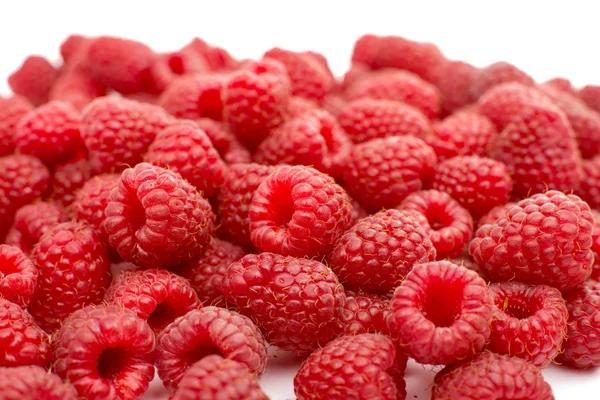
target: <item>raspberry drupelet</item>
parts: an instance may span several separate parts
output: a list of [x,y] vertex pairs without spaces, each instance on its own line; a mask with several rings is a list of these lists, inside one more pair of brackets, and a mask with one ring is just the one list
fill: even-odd
[[45,232],[53,226],[67,220],[67,214],[65,210],[55,203],[43,202],[36,202],[36,203],[23,206],[16,212],[13,225],[8,232],[5,240],[6,244],[12,245],[18,247],[28,256],[34,247]]
[[38,366],[20,366],[22,367],[4,368],[0,368],[0,391],[3,400],[77,400],[77,393],[71,384],[64,382],[57,376]]
[[37,282],[38,275],[38,271],[32,262],[22,250],[16,247],[5,244],[0,244],[0,297],[14,303],[23,308],[27,307],[32,299]]

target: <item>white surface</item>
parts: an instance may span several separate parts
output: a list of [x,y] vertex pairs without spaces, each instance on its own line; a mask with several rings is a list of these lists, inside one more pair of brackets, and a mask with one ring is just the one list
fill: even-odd
[[[99,2],[58,1],[38,2],[18,0],[0,3],[0,93],[10,93],[4,79],[30,54],[39,54],[58,60],[58,45],[71,33],[91,35],[106,34],[123,36],[143,41],[158,51],[177,49],[196,36],[223,47],[239,58],[257,58],[270,47],[278,46],[294,50],[315,50],[326,54],[335,73],[341,75],[347,68],[354,40],[364,33],[404,35],[410,39],[435,42],[449,58],[466,60],[480,67],[499,60],[512,62],[540,81],[557,76],[566,76],[575,84],[600,83],[600,58],[598,44],[600,33],[599,15],[600,5],[593,1],[506,1],[498,2],[456,1],[446,2],[421,1],[405,2],[399,1],[339,2],[335,1],[269,2],[262,1],[232,2],[173,1],[166,2],[107,0]],[[600,391],[600,371],[575,372],[552,366],[544,372],[555,391],[557,400],[577,400],[597,399]],[[273,400],[294,399],[292,379],[299,362],[285,353],[271,359],[262,384]],[[407,372],[408,399],[427,399],[433,375],[427,368],[411,364]],[[156,382],[146,398],[155,398],[160,391],[160,383]]]

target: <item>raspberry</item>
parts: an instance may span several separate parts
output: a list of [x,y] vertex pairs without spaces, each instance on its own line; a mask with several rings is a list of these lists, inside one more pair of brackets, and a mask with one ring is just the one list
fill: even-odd
[[41,105],[47,101],[50,90],[59,74],[56,68],[47,60],[43,57],[39,56],[29,56],[18,69],[9,76],[8,83],[13,92],[26,98],[35,106]]
[[33,318],[25,311],[15,304],[7,300],[0,298],[0,366],[5,367],[12,367],[32,365],[46,366],[51,359],[51,349],[48,337],[34,322]]
[[79,396],[88,399],[139,399],[147,388],[154,375],[154,335],[147,323],[128,310],[115,306],[88,306],[74,312],[64,323],[53,339],[53,349],[55,361],[54,370],[57,375],[73,384]]
[[442,109],[446,114],[450,114],[459,109],[471,103],[475,100],[471,94],[470,89],[477,74],[478,69],[470,64],[462,61],[453,61],[445,63],[439,70],[437,78],[434,82],[441,94],[442,98]]
[[281,63],[286,69],[290,79],[292,95],[317,101],[320,101],[327,93],[331,91],[335,83],[335,80],[328,69],[312,54],[307,52],[295,52],[286,50],[279,48],[273,48],[265,53],[263,57],[266,59],[272,59]]
[[200,73],[181,77],[173,81],[162,94],[158,104],[171,114],[179,118],[192,119],[205,118],[209,118],[220,121],[223,117],[223,103],[221,97],[221,91],[225,83],[226,75],[214,74],[204,74]]
[[112,284],[106,293],[105,300],[109,303],[134,311],[138,317],[146,321],[156,334],[160,333],[163,329],[177,318],[192,310],[199,308],[201,304],[196,294],[190,285],[185,279],[165,270],[146,270],[142,271],[123,271],[117,281]]
[[407,71],[385,70],[380,72],[376,72],[358,81],[348,89],[348,97],[352,100],[364,98],[385,99],[404,102],[420,110],[427,118],[432,119],[436,118],[439,114],[440,110],[440,94],[437,88],[431,84],[421,79],[417,76]]
[[212,197],[223,183],[223,175],[227,167],[212,144],[207,135],[194,123],[190,121],[183,121],[172,124],[163,130],[159,132],[144,158],[148,163],[166,168],[178,173],[207,197]]
[[14,96],[9,98],[0,98],[0,157],[12,154],[15,148],[14,138],[16,127],[22,118],[34,109],[25,98],[18,96]]
[[23,366],[12,368],[0,368],[0,390],[3,400],[32,400],[36,399],[53,400],[77,400],[77,395],[73,387],[67,383],[63,383],[61,379],[55,375],[50,373],[46,369],[36,366]]
[[155,139],[156,135],[174,120],[159,107],[119,98],[103,97],[93,102],[84,110],[81,131],[81,135],[91,155],[95,155],[100,165],[101,170],[96,172],[120,172],[129,165],[133,166],[141,162],[149,146]]
[[373,215],[360,220],[339,239],[328,257],[328,264],[338,277],[347,287],[369,291],[384,292],[392,291],[405,277],[415,264],[436,260],[436,250],[424,229],[405,212],[392,209],[385,211],[381,211]]
[[201,56],[205,61],[212,71],[228,70],[237,68],[238,63],[225,49],[210,45],[201,39],[195,38],[183,49],[188,49],[192,50]]
[[431,181],[431,188],[447,193],[463,207],[467,209],[475,219],[481,218],[493,208],[506,203],[512,190],[512,181],[504,164],[488,158],[473,156],[459,156],[444,161],[437,165]]
[[409,136],[400,136],[372,140],[355,146],[351,151],[348,164],[344,172],[344,184],[351,196],[367,209],[371,211],[377,211],[383,208],[392,208],[396,206],[409,194],[421,189],[425,180],[429,177],[437,160],[434,151],[420,139]]
[[583,160],[582,165],[583,174],[580,184],[576,191],[576,192],[582,199],[588,203],[591,208],[600,209],[600,155],[588,160]]
[[228,79],[221,92],[223,103],[224,119],[230,128],[242,142],[252,147],[258,145],[268,134],[274,128],[283,123],[291,95],[290,83],[284,66],[277,61],[268,59],[258,62],[251,62],[243,68],[233,73]]
[[14,303],[25,309],[30,302],[36,286],[38,274],[37,270],[29,258],[19,248],[4,244],[0,244],[0,297]]
[[102,174],[89,179],[76,193],[75,198],[71,207],[72,213],[76,220],[86,222],[95,227],[99,231],[103,241],[107,242],[106,234],[100,227],[102,222],[105,218],[105,210],[110,200],[110,195],[113,189],[117,187],[120,178],[120,174]]
[[404,366],[400,360],[406,361],[397,351],[395,346],[391,339],[383,335],[366,333],[353,336],[345,336],[331,342],[321,349],[315,351],[304,361],[294,379],[294,390],[298,400],[338,398],[343,399],[358,398],[362,399],[403,400],[406,396],[404,378]]
[[38,202],[33,204],[23,206],[16,212],[14,222],[7,235],[5,242],[19,248],[26,254],[30,254],[34,246],[48,229],[57,224],[67,220],[67,214],[63,208],[53,203],[42,202]]
[[76,192],[95,174],[92,172],[93,167],[90,162],[85,156],[77,155],[73,159],[53,165],[53,172],[51,182],[51,191],[49,197],[51,199],[64,207],[68,206],[74,201]]
[[249,211],[251,241],[260,250],[299,257],[313,257],[327,254],[335,242],[352,223],[351,216],[352,206],[343,188],[335,183],[332,178],[312,168],[301,166],[280,166],[259,185],[252,199]]
[[171,400],[211,400],[215,399],[230,400],[244,399],[251,400],[268,400],[269,398],[264,394],[255,378],[244,364],[229,359],[225,359],[219,355],[214,354],[207,356],[192,364],[182,378]]
[[218,198],[218,204],[217,209],[220,222],[219,233],[224,237],[236,244],[243,246],[251,245],[249,225],[250,225],[249,211],[253,196],[259,186],[276,168],[268,166],[250,163],[252,164],[238,164],[230,166],[226,172],[223,186],[221,188]]
[[191,311],[168,326],[157,338],[156,365],[158,374],[166,387],[177,387],[185,373],[194,363],[212,355],[218,355],[230,360],[243,364],[254,374],[260,376],[265,368],[267,356],[264,340],[258,328],[247,318],[235,312],[216,307],[206,307]]
[[174,266],[201,254],[213,234],[215,217],[211,210],[210,205],[198,192],[177,173],[146,163],[141,163],[134,167],[126,169],[122,174],[117,188],[112,191],[109,203],[105,211],[106,218],[100,226],[107,232],[110,245],[116,249],[123,260],[133,262],[137,265],[149,268]]
[[[289,103],[288,102],[287,117],[288,119],[292,119],[300,116],[305,113],[319,108],[319,106],[313,101],[300,97],[291,97]],[[322,107],[327,111],[329,112],[326,107]],[[335,116],[332,112],[331,114]]]
[[230,265],[243,257],[246,253],[242,248],[228,242],[213,238],[203,255],[189,263],[180,267],[175,270],[181,277],[188,279],[192,287],[196,292],[200,301],[204,304],[224,307],[226,303],[223,292],[222,286],[222,282]]
[[170,84],[181,76],[188,75],[195,73],[203,73],[208,71],[209,67],[201,56],[189,48],[185,48],[175,52],[162,54],[157,57],[152,65],[150,73],[151,73],[152,89],[161,94]]
[[600,86],[591,85],[587,85],[580,90],[578,94],[581,99],[585,102],[588,107],[596,111],[596,112],[600,112]]
[[77,110],[81,111],[93,100],[97,97],[106,95],[106,89],[101,86],[87,75],[79,70],[74,69],[65,71],[58,77],[49,94],[49,99],[70,103]]
[[60,47],[60,53],[63,60],[65,64],[69,64],[78,53],[90,42],[90,39],[81,35],[76,34],[72,34],[67,37],[62,43]]
[[110,282],[110,264],[106,249],[100,240],[95,230],[90,226],[78,223],[65,222],[48,229],[42,236],[30,255],[39,273],[37,287],[30,306],[29,311],[40,327],[49,332],[56,330],[61,326],[61,322],[73,312],[88,304],[95,304],[100,303]]
[[472,155],[485,156],[490,142],[497,136],[497,132],[493,124],[485,117],[475,112],[469,111],[458,111],[440,122],[433,125],[433,129],[428,132],[428,134],[421,137],[428,145],[432,147],[440,161],[441,161],[457,156],[468,156]]
[[334,177],[340,176],[352,145],[349,138],[333,116],[324,110],[312,110],[285,123],[270,134],[258,147],[254,155],[254,159],[257,163],[274,165],[279,164],[302,165],[311,166]]
[[431,127],[429,120],[418,110],[401,102],[366,98],[350,102],[342,109],[338,117],[340,124],[354,143],[362,143],[373,139],[397,136],[410,135],[421,138],[429,134]]
[[416,265],[395,291],[390,305],[392,312],[386,321],[393,337],[397,338],[407,354],[422,364],[447,365],[476,354],[483,348],[490,334],[490,326],[493,304],[485,281],[474,272],[447,261],[439,261]]
[[251,162],[252,157],[250,153],[226,127],[220,122],[205,118],[195,120],[195,122],[207,135],[223,161],[228,164],[243,163],[247,163]]
[[492,353],[484,353],[474,358],[445,368],[435,376],[431,400],[467,399],[525,399],[550,400],[554,399],[550,385],[546,383],[540,370],[533,365],[521,359]]
[[121,93],[131,93],[143,91],[150,79],[150,69],[156,57],[153,51],[144,44],[131,40],[114,37],[103,36],[91,40],[85,51],[85,65],[90,75],[100,84],[113,89]]
[[561,294],[557,289],[545,285],[533,286],[518,282],[505,282],[490,285],[490,293],[494,304],[490,338],[487,349],[496,353],[519,357],[524,359],[541,368],[548,366],[560,351],[566,331],[568,312]]
[[559,91],[564,92],[570,94],[574,96],[578,96],[577,89],[573,85],[570,80],[566,78],[557,77],[549,80],[543,83],[542,86],[547,86]]
[[512,206],[516,205],[516,202],[508,202],[503,205],[497,206],[493,208],[486,214],[480,218],[477,224],[477,230],[481,227],[486,224],[494,224],[501,218],[506,218],[506,211]]
[[240,260],[230,265],[223,281],[223,290],[228,300],[235,305],[240,312],[252,318],[262,330],[271,344],[300,356],[306,355],[335,337],[338,318],[345,302],[344,289],[333,272],[319,261],[302,258],[287,257],[266,252],[256,255],[250,254],[245,256]]
[[525,86],[535,86],[535,81],[528,74],[509,63],[505,62],[498,62],[478,70],[474,78],[471,88],[471,94],[474,99],[478,99],[491,88],[504,83],[513,82],[521,84]]
[[470,270],[475,272],[482,278],[487,282],[490,282],[489,278],[485,272],[479,266],[468,254],[465,254],[453,259],[448,260],[453,263],[464,267]]
[[[345,97],[338,93],[333,92],[324,97],[321,101],[321,107],[334,116],[338,117],[339,115],[346,106],[348,102],[346,101]],[[290,109],[287,110],[290,112]]]
[[386,295],[376,294],[364,292],[356,292],[346,291],[346,302],[339,317],[339,330],[342,335],[356,335],[366,333],[376,333],[389,334],[389,330],[386,323],[387,318],[391,311],[389,307],[390,298]]
[[563,352],[558,356],[557,361],[564,363],[577,368],[587,368],[600,366],[600,283],[595,281],[589,280],[565,296],[569,317],[567,327],[567,335],[563,345]]
[[594,254],[594,263],[592,267],[592,273],[589,279],[596,281],[600,281],[600,213],[592,209],[592,213],[594,220],[594,228],[592,238],[592,246],[591,248]]
[[594,222],[588,205],[575,195],[566,195],[557,191],[549,191],[543,194],[536,194],[519,202],[506,210],[506,215],[493,224],[485,225],[479,228],[470,244],[469,252],[474,259],[495,281],[516,280],[533,284],[541,284],[555,287],[562,291],[571,289],[584,282],[589,276],[593,260],[593,254],[591,250],[593,227]]

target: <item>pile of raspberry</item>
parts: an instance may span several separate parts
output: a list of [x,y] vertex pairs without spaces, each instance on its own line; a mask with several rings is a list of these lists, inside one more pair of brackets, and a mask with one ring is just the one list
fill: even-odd
[[553,400],[552,390],[540,371],[551,364],[580,369],[600,367],[600,155],[600,85],[575,88],[565,77],[539,83],[514,65],[502,61],[482,68],[446,58],[435,45],[392,36],[365,35],[355,42],[350,68],[342,78],[334,77],[323,54],[272,48],[256,60],[237,60],[226,51],[197,38],[173,53],[158,53],[142,43],[122,38],[71,36],[60,46],[61,65],[32,55],[7,79],[14,94],[0,99],[0,395],[4,400],[139,399],[157,374],[171,399],[268,399],[258,382],[269,363],[269,346],[293,353],[302,363],[293,381],[297,399],[406,399],[405,369],[409,358],[439,370],[430,385],[433,399]]

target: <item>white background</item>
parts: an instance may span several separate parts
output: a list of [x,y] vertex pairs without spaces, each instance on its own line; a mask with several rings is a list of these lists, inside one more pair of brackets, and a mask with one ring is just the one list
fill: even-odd
[[[568,77],[575,85],[600,84],[600,6],[594,1],[451,1],[447,2],[421,1],[368,2],[328,1],[275,2],[255,1],[236,2],[214,1],[96,1],[0,1],[0,94],[9,94],[5,79],[29,54],[40,54],[57,61],[59,44],[71,33],[91,35],[108,34],[142,40],[158,52],[177,49],[196,36],[223,47],[239,58],[257,58],[269,48],[278,46],[294,50],[316,50],[326,55],[334,72],[340,76],[348,66],[354,40],[363,33],[394,34],[421,41],[430,41],[438,45],[449,58],[466,60],[479,67],[500,60],[512,62],[540,81],[557,76]],[[600,391],[600,371],[576,372],[552,366],[543,372],[554,389],[557,400],[577,400],[597,399]],[[288,355],[281,354],[272,360],[262,384],[273,400],[294,399],[292,379],[298,361]],[[407,373],[408,399],[429,399],[428,389],[434,376],[429,368],[410,363]],[[152,398],[160,392],[156,384],[147,397]]]

